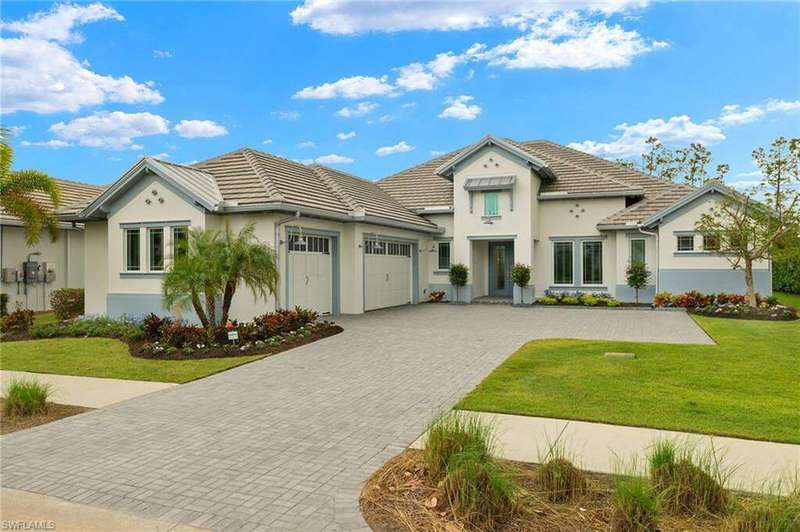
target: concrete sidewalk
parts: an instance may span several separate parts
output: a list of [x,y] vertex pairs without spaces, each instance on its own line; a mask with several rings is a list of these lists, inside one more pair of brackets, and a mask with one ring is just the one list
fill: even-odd
[[178,384],[143,381],[73,376],[1,370],[0,375],[0,383],[4,389],[12,379],[30,379],[51,385],[53,390],[50,402],[94,408],[100,408],[143,395],[177,386]]
[[[728,481],[729,488],[755,492],[766,491],[778,481],[784,480],[782,488],[787,489],[786,481],[800,470],[800,445],[740,439],[664,430],[547,418],[487,413],[477,413],[481,419],[495,428],[497,451],[502,458],[524,462],[538,463],[549,447],[559,438],[565,444],[568,456],[573,457],[577,466],[586,470],[602,473],[613,473],[619,470],[620,463],[630,466],[635,461],[643,471],[647,452],[654,442],[665,439],[688,443],[700,451],[714,449],[727,465],[735,468]],[[413,444],[413,448],[423,448],[424,435]]]

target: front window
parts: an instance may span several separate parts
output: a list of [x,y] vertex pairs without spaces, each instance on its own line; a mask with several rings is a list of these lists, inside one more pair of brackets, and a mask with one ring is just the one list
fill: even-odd
[[643,239],[632,239],[630,242],[631,249],[630,250],[630,259],[631,263],[646,263],[645,240]]
[[598,241],[582,242],[582,267],[583,277],[582,281],[584,285],[598,285],[603,283],[602,264],[602,242]]
[[449,270],[450,266],[450,256],[451,246],[450,242],[439,242],[438,245],[438,270]]
[[153,228],[148,230],[149,240],[149,271],[162,271],[164,268],[164,232],[163,228]]
[[172,237],[173,259],[174,260],[187,256],[188,238],[188,226],[172,227]]
[[573,272],[573,242],[554,242],[554,283],[558,285],[570,285],[574,283]]
[[677,237],[677,251],[694,251],[694,235],[681,235]]
[[499,216],[499,192],[484,192],[484,216]]
[[703,249],[706,251],[717,251],[720,249],[718,236],[713,235],[703,235]]
[[124,242],[125,264],[126,271],[140,271],[140,230],[138,229],[124,229],[125,240]]

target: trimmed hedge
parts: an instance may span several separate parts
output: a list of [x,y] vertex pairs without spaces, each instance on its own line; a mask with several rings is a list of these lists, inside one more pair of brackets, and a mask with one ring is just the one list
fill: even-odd
[[795,294],[800,294],[800,258],[786,258],[788,259],[777,260],[773,261],[773,290]]

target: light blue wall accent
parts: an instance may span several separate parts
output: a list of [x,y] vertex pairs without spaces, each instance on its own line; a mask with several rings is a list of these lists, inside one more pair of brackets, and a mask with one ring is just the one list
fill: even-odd
[[[660,269],[659,274],[659,290],[674,293],[681,293],[692,290],[696,290],[703,293],[714,293],[723,292],[744,294],[746,290],[743,271],[731,269]],[[759,269],[754,271],[754,289],[762,295],[772,295],[772,275],[771,270]]]
[[[625,302],[635,302],[636,298],[634,289],[627,285],[616,285],[616,299]],[[655,295],[655,285],[649,285],[639,290],[639,303],[651,303]]]
[[[157,294],[114,293],[107,293],[107,309],[106,313],[109,318],[119,318],[124,316],[139,317],[152,313],[164,317],[173,317],[172,313],[164,307],[162,295]],[[193,309],[187,307],[182,314],[182,319],[190,323],[199,324],[199,320]],[[222,309],[221,301],[217,301],[216,312],[217,318],[220,317]]]

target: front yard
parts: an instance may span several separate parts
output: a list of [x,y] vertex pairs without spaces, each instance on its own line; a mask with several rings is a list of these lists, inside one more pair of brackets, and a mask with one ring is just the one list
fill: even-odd
[[[698,317],[696,320],[719,345],[687,345],[571,340],[538,340],[527,343],[495,370],[456,406],[461,409],[603,422],[796,443],[800,443],[800,322],[771,322]],[[629,360],[604,358],[605,352],[634,352],[637,358]]]
[[51,339],[3,342],[0,369],[55,374],[165,382],[182,383],[193,380],[262,358],[267,355],[258,355],[188,360],[160,360],[139,358],[130,355],[127,344],[115,339],[105,338],[56,338]]

